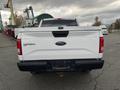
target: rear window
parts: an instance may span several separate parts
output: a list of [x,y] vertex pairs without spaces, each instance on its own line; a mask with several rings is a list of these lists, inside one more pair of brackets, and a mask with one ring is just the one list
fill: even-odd
[[63,26],[78,26],[77,22],[75,21],[77,20],[63,20],[59,19],[57,20],[47,20],[43,21],[41,27],[50,27]]

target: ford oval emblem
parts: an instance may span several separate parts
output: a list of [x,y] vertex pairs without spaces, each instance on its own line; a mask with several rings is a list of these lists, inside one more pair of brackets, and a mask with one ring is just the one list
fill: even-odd
[[66,44],[66,42],[60,41],[56,42],[56,45],[61,46],[67,45]]

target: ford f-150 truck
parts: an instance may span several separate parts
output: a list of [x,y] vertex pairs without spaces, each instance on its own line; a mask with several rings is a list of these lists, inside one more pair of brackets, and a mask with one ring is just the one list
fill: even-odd
[[40,26],[37,28],[31,28],[31,30],[27,32],[22,33],[22,32],[18,35],[17,40],[17,46],[19,61],[17,64],[19,69],[22,71],[38,72],[42,72],[47,71],[47,72],[54,71],[77,71],[84,70],[101,69],[103,66],[104,62],[103,58],[104,44],[104,38],[101,31],[101,28],[97,27],[91,27],[93,26],[87,27],[80,27],[77,22],[76,19],[46,19],[41,22],[41,26]]

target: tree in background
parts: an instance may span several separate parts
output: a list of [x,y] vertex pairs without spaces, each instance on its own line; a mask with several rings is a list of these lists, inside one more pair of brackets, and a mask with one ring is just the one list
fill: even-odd
[[99,17],[97,15],[95,18],[95,24],[94,22],[93,26],[100,26],[102,24],[100,20],[99,22]]
[[115,29],[120,29],[120,19],[116,19],[115,24]]
[[18,27],[22,26],[24,19],[22,15],[18,15],[16,11],[14,15],[16,16],[14,16],[16,25]]
[[110,27],[110,29],[114,30],[115,29],[120,29],[120,19],[116,19],[115,22],[112,23]]

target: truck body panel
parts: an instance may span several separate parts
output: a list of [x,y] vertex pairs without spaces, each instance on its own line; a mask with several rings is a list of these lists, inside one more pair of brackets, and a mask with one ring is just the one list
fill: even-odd
[[[48,59],[46,60],[57,59],[76,59],[81,58],[79,59],[90,58],[102,58],[100,57],[99,56],[99,32],[97,31],[69,31],[69,35],[66,37],[61,37],[57,38],[52,35],[52,32],[40,32],[24,33],[25,34],[21,37],[26,37],[22,39],[22,43],[23,59],[26,60],[41,60]],[[55,44],[60,41],[64,42],[67,44],[63,46],[59,46]]]
[[75,71],[79,69],[98,69],[102,68],[104,61],[102,60],[103,56],[104,46],[104,38],[100,27],[92,27],[69,26],[58,26],[54,27],[46,27],[32,28],[28,30],[25,31],[27,32],[22,32],[18,34],[17,40],[18,44],[18,54],[19,59],[18,66],[21,71],[62,71],[66,70],[68,71],[70,70]]

